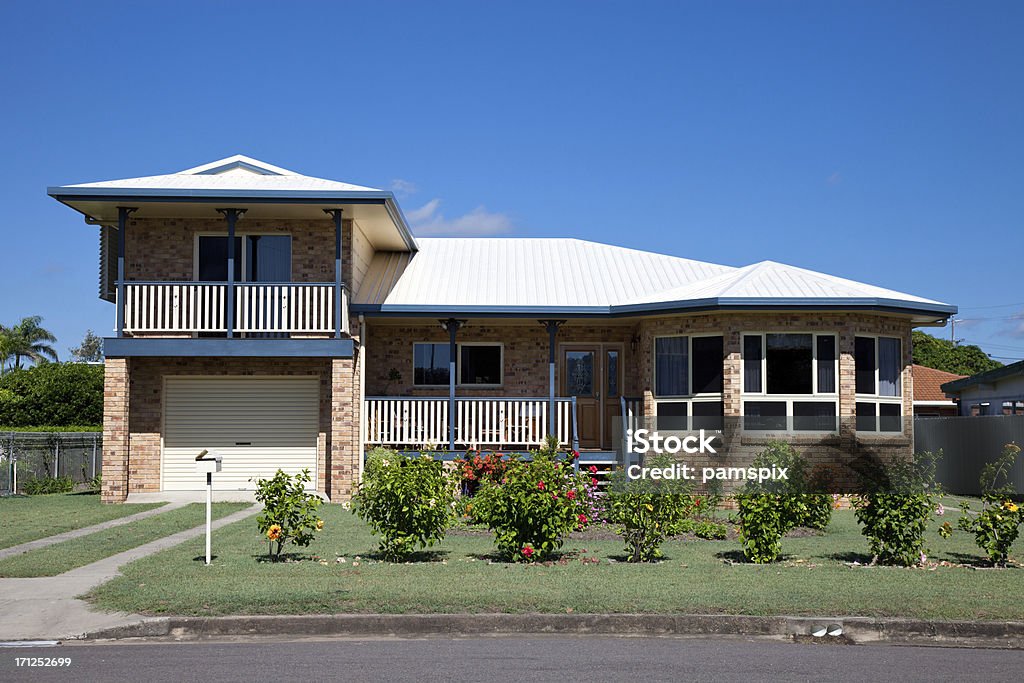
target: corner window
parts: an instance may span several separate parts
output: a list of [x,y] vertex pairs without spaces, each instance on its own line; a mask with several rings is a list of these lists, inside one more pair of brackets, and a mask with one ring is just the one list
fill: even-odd
[[793,333],[744,334],[742,348],[744,429],[756,431],[837,431],[838,398],[837,385],[837,340],[835,334]]
[[715,430],[723,428],[723,403],[721,399],[723,377],[724,341],[721,335],[659,337],[655,339],[654,383],[657,399],[655,407],[659,429],[670,430],[705,429]]
[[450,368],[449,347],[448,343],[414,343],[414,386],[448,386],[450,379]]
[[859,432],[903,432],[902,407],[902,339],[889,337],[855,337],[855,351],[856,412],[856,427]]

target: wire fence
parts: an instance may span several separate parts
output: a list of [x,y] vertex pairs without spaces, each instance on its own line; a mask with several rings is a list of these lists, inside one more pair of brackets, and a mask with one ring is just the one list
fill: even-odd
[[90,482],[102,472],[102,434],[98,432],[0,432],[0,494],[11,494],[22,490],[25,482],[34,478],[68,476],[77,484]]

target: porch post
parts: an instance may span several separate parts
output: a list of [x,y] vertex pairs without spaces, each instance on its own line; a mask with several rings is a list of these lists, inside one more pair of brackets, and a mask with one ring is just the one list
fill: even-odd
[[449,332],[449,404],[448,417],[449,451],[454,451],[455,433],[455,418],[456,356],[457,351],[456,340],[457,332],[464,322],[453,318],[440,321],[442,328]]
[[235,256],[235,225],[238,218],[245,213],[244,209],[229,208],[225,209],[216,209],[226,218],[228,231],[227,238],[227,276],[226,299],[226,335],[229,339],[234,336],[234,322],[235,297],[234,293],[235,283],[234,274]]
[[342,286],[343,282],[342,259],[342,225],[343,209],[324,209],[324,212],[332,216],[335,227],[335,276],[334,299],[334,323],[335,329],[334,334],[335,338],[341,338],[342,304]]
[[125,296],[125,261],[126,229],[128,216],[138,209],[133,207],[118,207],[118,238],[116,300],[116,337],[124,337]]
[[557,436],[555,399],[556,394],[555,379],[556,355],[556,337],[558,329],[566,321],[562,320],[541,320],[540,323],[544,326],[548,333],[549,337],[549,396],[548,415],[549,435],[553,435]]

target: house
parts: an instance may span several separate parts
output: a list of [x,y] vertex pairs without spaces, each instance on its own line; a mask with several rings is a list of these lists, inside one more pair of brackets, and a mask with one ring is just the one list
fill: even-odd
[[1012,364],[942,384],[941,388],[945,395],[959,404],[959,414],[963,416],[994,415],[1024,415],[1024,361],[1019,361]]
[[336,502],[350,496],[360,476],[365,450],[379,444],[407,448],[431,445],[445,449],[530,447],[554,433],[565,447],[615,455],[628,420],[651,419],[687,428],[729,426],[739,442],[752,448],[780,435],[812,449],[864,443],[903,454],[912,449],[911,329],[943,324],[955,306],[772,261],[734,267],[575,239],[415,238],[391,192],[303,175],[247,157],[236,156],[170,174],[48,188],[49,195],[81,213],[99,233],[100,297],[114,304],[114,336],[104,340],[106,368],[102,500],[121,501],[131,494],[198,489],[193,459],[202,448],[221,453],[224,463],[217,489],[252,489],[252,478],[309,467],[317,490]]
[[957,403],[946,396],[940,387],[945,383],[961,379],[967,376],[947,372],[914,363],[912,370],[914,394],[913,409],[915,417],[951,417],[959,414]]

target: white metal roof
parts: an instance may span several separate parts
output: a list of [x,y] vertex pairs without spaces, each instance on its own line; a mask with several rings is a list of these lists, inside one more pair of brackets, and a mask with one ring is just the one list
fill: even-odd
[[380,192],[376,189],[332,180],[307,176],[242,155],[235,155],[217,161],[169,174],[69,185],[63,188],[145,189],[178,190],[247,190],[300,191]]
[[377,252],[353,303],[368,310],[395,314],[410,313],[632,314],[689,308],[784,306],[867,307],[923,311],[922,322],[956,311],[955,307],[928,299],[770,261],[737,268],[575,239],[499,238],[420,238],[418,253]]

